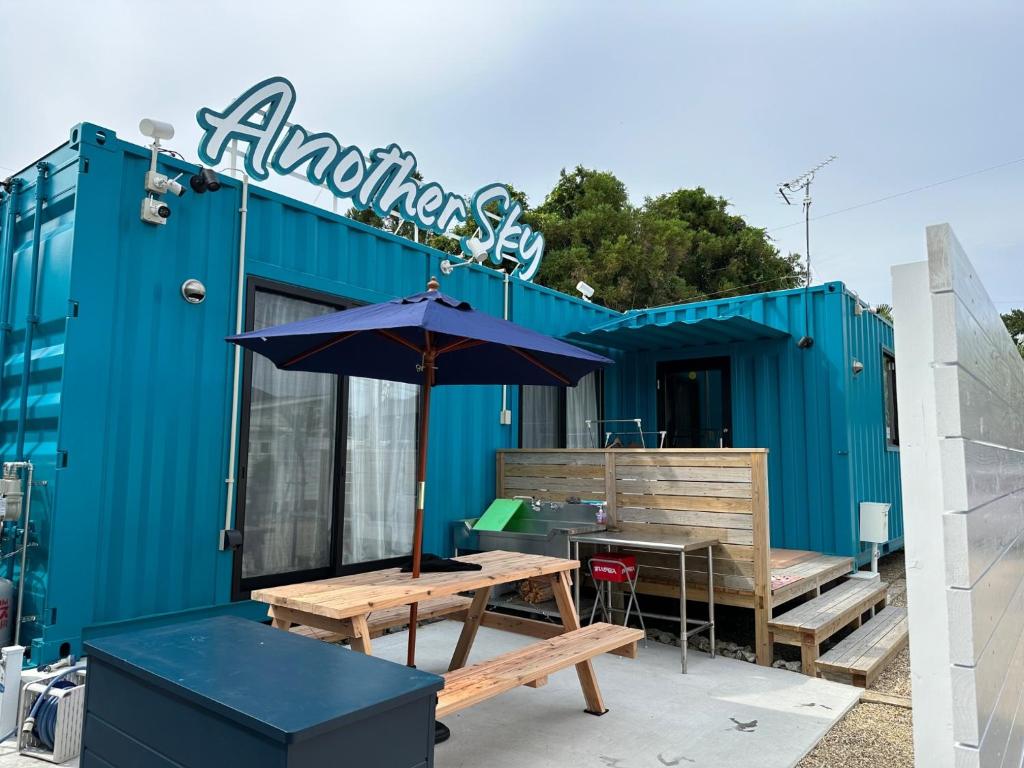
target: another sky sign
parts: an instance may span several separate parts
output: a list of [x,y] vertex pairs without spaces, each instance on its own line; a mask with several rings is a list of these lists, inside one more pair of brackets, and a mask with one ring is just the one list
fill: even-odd
[[[476,191],[470,200],[445,190],[438,182],[417,181],[413,176],[417,167],[416,157],[393,142],[365,153],[358,147],[344,145],[331,133],[315,132],[289,120],[296,98],[294,86],[284,77],[272,77],[254,85],[221,111],[203,107],[196,115],[204,134],[199,144],[199,155],[207,164],[218,166],[233,139],[239,142],[247,174],[256,180],[267,180],[271,171],[286,176],[305,167],[305,176],[314,185],[327,187],[336,197],[347,199],[359,210],[371,208],[382,218],[393,213],[427,231],[441,234],[466,221],[470,210],[480,227],[480,239],[492,263],[499,266],[506,254],[520,264],[515,274],[523,280],[532,280],[541,263],[544,249],[544,236],[519,220],[524,210],[503,184],[489,184]],[[501,220],[494,222],[482,212],[489,203],[495,203]],[[464,237],[461,246],[466,255],[472,255]]]

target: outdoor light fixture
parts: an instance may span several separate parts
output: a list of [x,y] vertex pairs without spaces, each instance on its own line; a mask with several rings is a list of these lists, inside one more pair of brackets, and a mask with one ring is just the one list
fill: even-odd
[[594,288],[582,280],[576,284],[576,289],[581,295],[584,301],[590,302],[595,292]]
[[852,365],[852,369],[854,376],[858,375],[864,371],[864,365],[861,361],[854,359]]
[[209,168],[201,167],[199,172],[191,177],[189,181],[189,185],[195,193],[201,194],[207,191],[216,192],[220,189],[222,185],[215,171]]
[[185,188],[178,181],[182,174],[173,179],[157,170],[158,158],[162,150],[161,141],[173,138],[175,132],[171,124],[153,119],[147,118],[140,121],[139,130],[145,136],[154,140],[150,147],[151,156],[149,168],[145,175],[144,186],[147,196],[142,200],[141,217],[142,221],[151,224],[164,225],[171,214],[170,207],[158,199],[158,195],[169,194],[179,197],[185,193]]
[[487,259],[488,253],[486,249],[478,237],[474,236],[467,239],[466,244],[470,249],[471,253],[470,257],[457,264],[453,264],[450,260],[446,259],[441,262],[440,266],[441,270],[444,275],[450,275],[456,268],[473,264],[481,264]]
[[154,139],[154,144],[159,145],[160,140],[168,140],[173,138],[175,132],[172,124],[161,121],[147,118],[141,120],[139,126],[140,132],[146,137]]
[[191,304],[198,304],[203,302],[206,296],[206,287],[200,280],[192,278],[184,281],[180,288],[181,294],[185,301]]

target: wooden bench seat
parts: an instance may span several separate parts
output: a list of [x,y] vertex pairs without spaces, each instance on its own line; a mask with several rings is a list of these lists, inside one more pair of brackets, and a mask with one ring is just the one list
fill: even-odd
[[[445,617],[462,618],[467,613],[472,602],[472,598],[454,595],[427,600],[419,603],[418,620],[422,621]],[[378,637],[390,629],[408,625],[409,619],[410,607],[406,605],[371,612],[367,618],[367,624],[372,638]],[[327,642],[339,642],[343,640],[351,639],[351,635],[303,625],[298,625],[291,628],[291,632]]]
[[770,642],[777,642],[801,647],[802,672],[807,675],[816,676],[817,670],[815,663],[819,655],[820,643],[850,624],[860,628],[862,615],[866,612],[885,605],[887,589],[887,583],[865,580],[849,580],[825,592],[819,596],[771,620],[768,624]]
[[882,610],[817,660],[816,664],[818,672],[827,679],[866,688],[871,685],[892,658],[908,644],[909,631],[906,608],[890,606]]
[[596,656],[630,645],[634,645],[644,636],[641,630],[598,622],[516,650],[483,662],[446,673],[444,689],[438,693],[436,716],[441,718],[520,686],[531,685],[535,687],[544,683],[548,675],[563,669],[586,662]]

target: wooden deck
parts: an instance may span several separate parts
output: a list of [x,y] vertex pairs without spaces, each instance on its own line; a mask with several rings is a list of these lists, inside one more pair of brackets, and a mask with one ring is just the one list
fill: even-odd
[[[772,548],[770,552],[771,606],[776,607],[802,596],[810,594],[818,596],[822,586],[852,571],[852,558],[833,556],[809,551]],[[642,567],[639,592],[669,597],[678,597],[678,583],[677,568],[673,570],[674,558],[661,558],[664,562],[664,568],[656,556],[643,556],[637,550],[638,560]],[[715,598],[719,604],[749,608],[754,591],[724,577],[729,574],[732,567],[728,560],[720,557],[715,559]],[[692,573],[688,567],[687,589],[689,596],[696,601],[707,600],[706,564],[698,554],[686,559],[693,560]]]
[[772,584],[772,606],[777,606],[803,595],[810,593],[819,594],[822,586],[851,572],[853,568],[852,558],[826,555],[812,551],[794,550],[771,548],[770,569]]

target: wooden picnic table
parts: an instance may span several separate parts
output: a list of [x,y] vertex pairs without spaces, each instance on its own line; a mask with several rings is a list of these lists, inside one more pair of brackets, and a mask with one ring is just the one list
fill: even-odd
[[[462,562],[481,564],[481,570],[425,573],[416,579],[396,568],[254,591],[251,598],[268,604],[272,626],[288,630],[294,624],[315,628],[349,638],[353,649],[368,654],[372,653],[370,614],[473,592],[473,598],[463,619],[464,625],[451,660],[445,691],[438,695],[438,717],[520,685],[543,686],[548,674],[574,664],[589,713],[602,714],[606,711],[591,661],[592,656],[632,646],[642,637],[641,631],[605,624],[594,624],[582,629],[571,593],[571,572],[579,568],[579,561],[517,552],[491,551],[455,558]],[[530,578],[550,578],[563,627],[540,642],[458,672],[465,666],[494,587]]]

